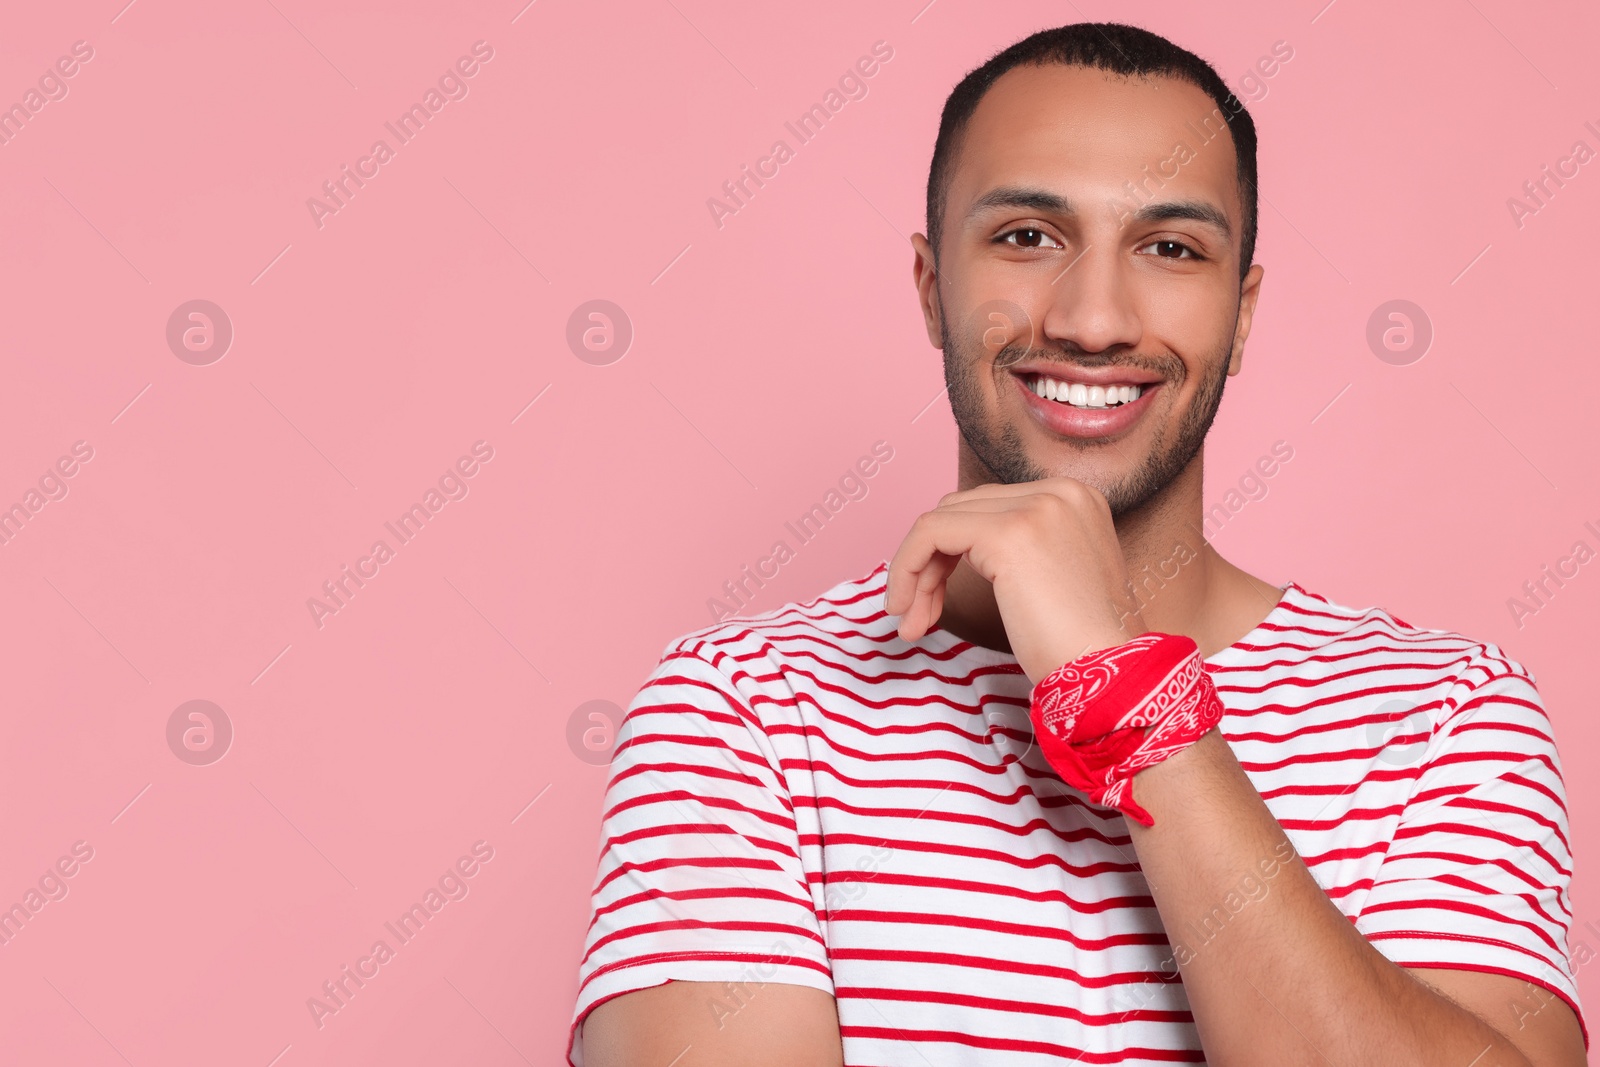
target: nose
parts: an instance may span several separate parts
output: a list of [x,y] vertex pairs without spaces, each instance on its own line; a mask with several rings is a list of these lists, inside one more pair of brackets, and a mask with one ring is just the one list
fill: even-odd
[[1142,336],[1142,325],[1128,271],[1130,266],[1115,246],[1103,243],[1090,245],[1048,282],[1044,315],[1040,327],[1043,337],[1063,346],[1091,353],[1137,345]]

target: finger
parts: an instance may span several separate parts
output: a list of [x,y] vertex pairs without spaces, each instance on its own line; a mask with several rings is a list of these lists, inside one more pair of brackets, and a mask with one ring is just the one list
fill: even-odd
[[991,514],[1017,510],[1031,500],[1047,497],[1054,499],[1053,494],[1034,492],[1001,496],[975,497],[959,500],[940,507],[930,514],[949,514],[954,513]]
[[1038,483],[986,483],[969,489],[950,492],[941,497],[937,507],[941,508],[958,504],[964,501],[991,499],[1001,499],[1038,491]]
[[911,606],[902,618],[901,635],[904,640],[917,640],[927,632],[937,621],[941,613],[947,579],[959,562],[961,557],[937,554],[917,576],[917,583]]
[[925,633],[924,616],[934,602],[929,594],[933,589],[941,587],[960,561],[985,533],[993,535],[992,513],[1005,509],[988,505],[967,504],[960,508],[928,512],[918,517],[890,563],[885,611],[902,616],[902,638],[913,641]]
[[918,516],[891,559],[887,576],[886,611],[903,616],[915,600],[918,577],[937,552],[943,550],[948,554],[958,557],[965,553],[969,543],[963,543],[951,530],[951,521],[971,516],[955,511],[932,511]]
[[902,593],[901,599],[903,603],[900,611],[894,613],[901,615],[899,630],[903,640],[914,640],[922,635],[931,621],[928,616],[932,592],[940,586],[959,558],[936,555],[919,570],[906,573],[902,579],[902,587],[910,590],[909,594]]
[[1055,476],[1035,481],[1011,484],[989,483],[956,493],[947,494],[940,501],[939,509],[954,508],[981,501],[987,502],[1016,503],[1029,496],[1050,496],[1068,504],[1075,513],[1086,515],[1098,514],[1109,518],[1109,505],[1104,493],[1095,486],[1064,476]]
[[1066,476],[1053,476],[1045,479],[1016,483],[986,483],[967,489],[945,494],[940,500],[941,507],[947,502],[955,503],[962,500],[1015,498],[1048,491],[1058,495],[1072,492],[1076,489],[1093,489],[1087,484]]

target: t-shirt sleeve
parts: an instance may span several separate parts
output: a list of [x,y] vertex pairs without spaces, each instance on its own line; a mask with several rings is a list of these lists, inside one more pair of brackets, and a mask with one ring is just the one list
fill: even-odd
[[[618,995],[674,981],[798,984],[833,993],[831,969],[803,865],[793,806],[772,742],[739,685],[698,651],[671,644],[626,711],[618,731],[603,808],[600,852],[569,1043],[569,1062],[583,1067],[582,1022],[591,1009]],[[735,672],[738,664],[724,652],[714,660]],[[741,1003],[731,995],[722,1009],[732,1012]],[[716,1016],[718,1002],[710,1001],[706,1010]]]
[[[1553,730],[1531,675],[1491,645],[1472,660],[1445,696],[1440,721],[1422,754],[1420,777],[1355,925],[1384,956],[1404,966],[1464,969],[1507,975],[1535,983],[1568,1004],[1578,1016],[1588,1046],[1567,939],[1572,917],[1569,893],[1572,866],[1564,785]],[[1542,997],[1529,991],[1522,1015],[1540,1011]],[[1510,1017],[1490,1025],[1510,1025]]]

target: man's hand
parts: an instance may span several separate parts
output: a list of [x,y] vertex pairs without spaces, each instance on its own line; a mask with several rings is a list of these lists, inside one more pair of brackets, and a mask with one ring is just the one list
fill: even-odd
[[942,613],[946,581],[964,556],[975,571],[991,583],[1015,659],[1035,684],[1055,669],[1084,654],[1121,644],[1147,631],[1131,593],[1126,564],[1106,499],[1099,490],[1070,478],[1058,477],[1017,484],[989,484],[943,496],[937,508],[918,517],[894,556],[887,575],[886,611],[900,616],[899,637],[910,642],[922,637]]

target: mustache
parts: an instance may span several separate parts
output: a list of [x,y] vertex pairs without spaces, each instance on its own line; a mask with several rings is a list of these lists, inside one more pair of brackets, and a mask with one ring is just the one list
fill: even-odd
[[1022,362],[1032,349],[1025,347],[1007,346],[995,354],[992,360],[995,370],[1003,370]]
[[[1004,298],[985,301],[963,318],[965,344],[976,343],[979,364],[990,362],[995,370],[1006,370],[1031,358],[1042,365],[1098,371],[1111,367],[1124,367],[1154,373],[1166,379],[1176,379],[1185,376],[1182,360],[1170,355],[1156,358],[1132,359],[1109,355],[1094,355],[1079,353],[1070,356],[1057,349],[1039,347],[1040,332],[1028,312],[1017,303]],[[940,310],[941,324],[949,334],[942,304]]]
[[1172,369],[1165,361],[1106,358],[1062,358],[1059,353],[1036,349],[1028,346],[1007,346],[996,353],[991,361],[995,370],[1006,370],[1025,361],[1035,362],[1045,369],[1053,367],[1076,368],[1091,371],[1097,371],[1112,367],[1119,367],[1154,372],[1164,377],[1171,377]]

